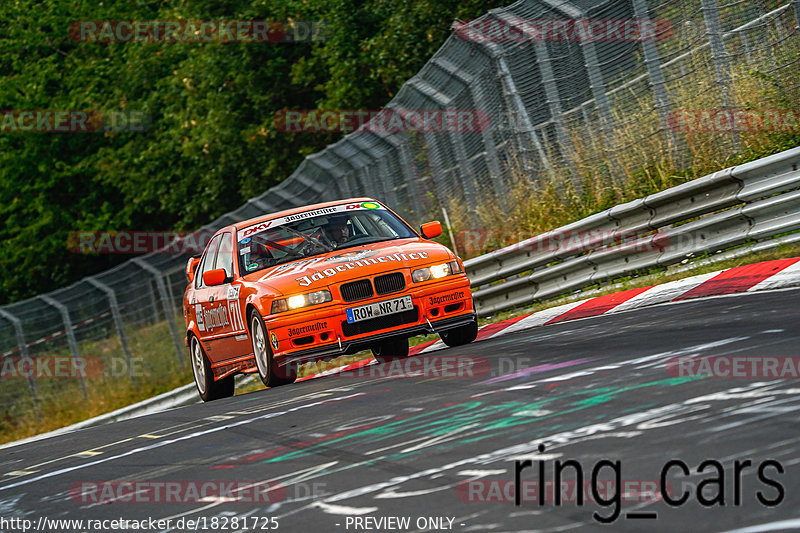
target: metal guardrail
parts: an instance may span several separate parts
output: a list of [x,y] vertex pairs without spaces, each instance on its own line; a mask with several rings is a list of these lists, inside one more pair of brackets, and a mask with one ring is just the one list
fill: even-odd
[[725,169],[638,200],[617,206],[544,234],[466,261],[465,268],[472,282],[473,297],[480,316],[550,298],[606,280],[648,269],[672,265],[698,254],[724,251],[744,244],[773,241],[775,246],[786,241],[777,237],[800,229],[800,147],[749,163]]

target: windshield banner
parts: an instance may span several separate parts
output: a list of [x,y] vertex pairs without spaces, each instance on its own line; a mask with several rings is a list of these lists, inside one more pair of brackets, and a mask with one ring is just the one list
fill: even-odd
[[305,219],[342,212],[356,210],[369,210],[384,209],[384,207],[376,202],[367,201],[367,202],[344,204],[307,211],[273,219],[238,230],[237,235],[237,242],[241,240],[271,228],[278,227],[293,222]]

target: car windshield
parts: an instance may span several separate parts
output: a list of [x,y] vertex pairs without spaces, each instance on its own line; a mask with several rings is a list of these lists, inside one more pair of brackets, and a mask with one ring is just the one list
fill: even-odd
[[306,258],[323,253],[377,242],[418,236],[405,223],[381,205],[374,202],[365,202],[358,204],[347,204],[309,211],[264,222],[238,231],[237,237],[240,272],[246,274],[283,263]]

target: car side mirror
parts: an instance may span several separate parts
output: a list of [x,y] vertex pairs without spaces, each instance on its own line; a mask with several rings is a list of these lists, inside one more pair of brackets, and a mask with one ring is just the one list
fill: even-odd
[[201,257],[200,255],[196,256],[197,257],[192,257],[188,260],[185,273],[188,281],[190,283],[193,281],[195,276],[197,267],[199,264]]
[[420,230],[422,234],[425,238],[430,239],[434,238],[442,234],[442,229],[441,225],[439,221],[433,221],[421,225]]
[[221,268],[207,271],[203,273],[203,281],[206,286],[216,286],[221,285],[225,282],[227,277],[225,269]]

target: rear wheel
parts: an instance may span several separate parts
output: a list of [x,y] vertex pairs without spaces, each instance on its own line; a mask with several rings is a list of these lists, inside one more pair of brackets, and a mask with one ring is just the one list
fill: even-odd
[[404,337],[400,338],[395,338],[384,341],[372,347],[372,352],[376,360],[380,362],[384,362],[402,358],[408,357],[409,353],[409,348],[408,339]]
[[477,320],[473,320],[471,323],[451,329],[445,330],[440,333],[441,340],[449,347],[455,347],[471,343],[477,338],[478,328]]
[[192,369],[197,390],[202,400],[206,402],[228,397],[233,396],[235,387],[234,375],[215,381],[213,377],[213,373],[209,362],[197,337],[192,336],[190,346]]
[[[268,341],[267,331],[262,318],[257,311],[253,311],[250,316],[251,334],[252,342],[256,364],[259,376],[263,384],[268,387],[274,387],[294,382],[296,375],[290,365],[285,367],[281,372],[274,362],[272,349]],[[281,377],[280,373],[287,374]]]

